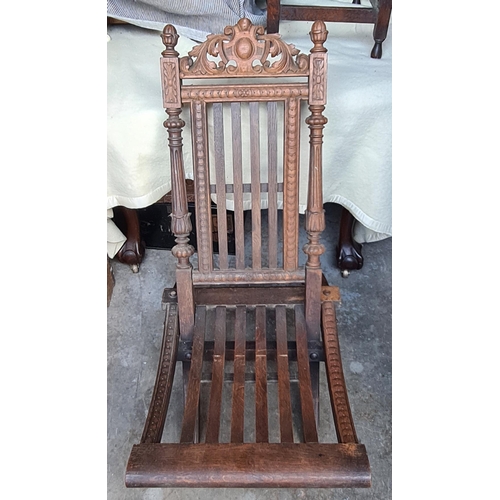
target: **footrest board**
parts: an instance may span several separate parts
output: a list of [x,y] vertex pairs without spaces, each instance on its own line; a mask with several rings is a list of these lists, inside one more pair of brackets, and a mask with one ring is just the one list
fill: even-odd
[[250,443],[236,444],[232,443],[220,444],[148,443],[134,446],[127,466],[126,485],[130,487],[239,487],[251,488],[266,487],[303,488],[370,487],[370,469],[364,445],[355,444],[291,443]]

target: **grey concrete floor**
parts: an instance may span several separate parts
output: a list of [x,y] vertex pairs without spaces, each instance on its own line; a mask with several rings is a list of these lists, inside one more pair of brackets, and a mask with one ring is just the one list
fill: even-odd
[[[326,204],[327,226],[323,239],[327,249],[321,260],[324,273],[330,284],[340,286],[342,302],[337,311],[339,333],[344,370],[352,412],[359,440],[366,446],[372,470],[372,488],[365,489],[126,489],[124,483],[125,468],[132,445],[139,442],[150,401],[155,378],[164,316],[161,304],[162,290],[174,284],[175,261],[169,250],[147,249],[139,274],[132,273],[129,267],[116,261],[112,263],[116,282],[108,312],[108,500],[215,499],[293,499],[297,498],[346,500],[365,499],[390,500],[392,490],[391,472],[392,458],[392,381],[391,372],[392,280],[392,239],[363,245],[364,267],[343,279],[334,263],[341,207],[331,204]],[[326,383],[323,375],[321,382],[320,436],[334,441]],[[175,401],[181,401],[180,377],[176,377],[166,425],[166,436],[175,426],[174,421],[181,415],[182,409]]]

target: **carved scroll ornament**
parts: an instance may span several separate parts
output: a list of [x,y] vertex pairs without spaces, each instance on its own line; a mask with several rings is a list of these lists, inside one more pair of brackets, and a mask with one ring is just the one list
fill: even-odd
[[[180,78],[271,76],[288,74],[295,76],[307,76],[309,72],[309,56],[301,53],[294,45],[283,42],[279,34],[265,34],[264,26],[253,26],[250,20],[243,18],[234,26],[227,26],[222,35],[209,35],[206,41],[194,47],[187,56],[180,59]],[[209,55],[219,61],[210,60]],[[268,59],[280,57],[274,61]]]

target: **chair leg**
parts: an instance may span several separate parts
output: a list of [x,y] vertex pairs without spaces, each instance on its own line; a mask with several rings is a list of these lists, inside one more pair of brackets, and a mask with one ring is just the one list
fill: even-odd
[[280,8],[280,0],[267,0],[267,33],[278,33],[279,31],[280,15],[281,17]]
[[139,272],[139,266],[143,259],[145,251],[145,245],[141,240],[140,229],[140,225],[137,213],[135,210],[121,206],[113,208],[123,216],[126,227],[126,232],[127,240],[117,253],[116,258],[121,262],[129,265],[134,273]]
[[392,8],[392,0],[380,0],[378,13],[376,22],[374,28],[374,39],[375,43],[371,53],[371,57],[379,59],[382,57],[382,43],[386,38],[391,14]]
[[341,215],[339,240],[337,250],[337,264],[343,275],[345,277],[349,276],[349,271],[362,269],[363,264],[363,258],[361,254],[361,245],[353,239],[353,227],[356,219],[353,216],[347,209],[343,208]]

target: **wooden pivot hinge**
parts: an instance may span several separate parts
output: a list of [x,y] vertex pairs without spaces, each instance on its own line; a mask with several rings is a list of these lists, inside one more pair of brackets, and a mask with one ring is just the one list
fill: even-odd
[[341,301],[339,288],[335,286],[322,286],[321,295],[321,302],[335,302],[339,304],[340,304]]

